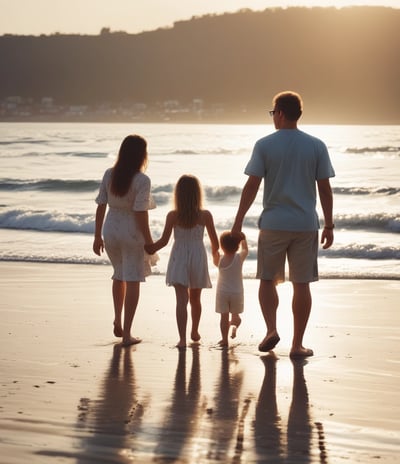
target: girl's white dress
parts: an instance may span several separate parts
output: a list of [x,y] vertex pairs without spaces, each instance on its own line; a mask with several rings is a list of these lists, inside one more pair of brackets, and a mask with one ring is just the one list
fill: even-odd
[[192,228],[184,228],[177,226],[174,227],[174,242],[171,251],[166,274],[166,282],[168,286],[179,284],[189,288],[211,288],[212,286],[208,269],[208,263],[206,250],[204,244],[204,225],[197,225]]

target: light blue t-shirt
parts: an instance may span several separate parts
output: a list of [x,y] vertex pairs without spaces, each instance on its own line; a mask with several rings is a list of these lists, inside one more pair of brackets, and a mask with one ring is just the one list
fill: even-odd
[[281,129],[259,140],[255,144],[251,158],[245,169],[245,174],[264,178],[263,211],[259,220],[259,229],[266,229],[292,231],[309,231],[318,230],[319,222],[316,207],[316,180],[325,179],[335,176],[326,145],[320,140],[297,129]]

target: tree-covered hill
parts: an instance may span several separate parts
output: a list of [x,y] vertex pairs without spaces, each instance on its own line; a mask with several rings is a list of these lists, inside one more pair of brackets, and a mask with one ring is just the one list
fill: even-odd
[[0,36],[0,99],[16,95],[38,99],[50,97],[63,104],[138,103],[153,104],[170,100],[186,103],[196,98],[213,105],[220,105],[244,119],[262,117],[270,105],[271,97],[280,90],[291,89],[302,93],[305,103],[305,116],[311,122],[362,123],[400,123],[400,10],[382,7],[351,7],[342,9],[328,8],[304,8],[270,9],[260,12],[244,10],[231,14],[202,16],[174,23],[174,27],[136,34],[104,30],[97,36],[70,35],[32,36]]

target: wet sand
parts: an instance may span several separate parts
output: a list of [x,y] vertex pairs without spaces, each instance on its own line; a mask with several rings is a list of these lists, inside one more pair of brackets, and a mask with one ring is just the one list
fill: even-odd
[[398,389],[400,374],[400,346],[399,281],[347,280],[323,280],[312,285],[313,309],[305,339],[306,346],[313,348],[315,356],[304,361],[291,361],[288,355],[291,340],[290,283],[279,286],[280,304],[278,319],[281,341],[273,352],[261,354],[256,347],[266,333],[257,299],[258,280],[245,280],[245,313],[236,338],[228,349],[219,349],[219,317],[214,311],[214,289],[204,291],[200,343],[179,352],[174,346],[178,340],[174,311],[174,290],[165,286],[163,276],[150,276],[141,288],[141,297],[134,323],[133,334],[144,339],[140,345],[122,349],[112,332],[111,275],[110,266],[21,263],[4,263],[0,265],[0,341],[1,347],[0,460],[6,464],[87,463],[297,463],[396,463],[400,450],[400,396]]

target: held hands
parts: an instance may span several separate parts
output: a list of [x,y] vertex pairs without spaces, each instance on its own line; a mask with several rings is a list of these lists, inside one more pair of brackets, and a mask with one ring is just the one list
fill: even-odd
[[144,248],[147,254],[152,255],[158,250],[158,249],[154,243],[149,243],[151,244],[146,244],[145,243]]
[[239,240],[245,240],[246,238],[245,234],[242,231],[242,223],[235,220],[235,221],[231,229],[231,234],[239,238],[241,239]]
[[219,265],[220,254],[218,250],[216,250],[212,252],[213,262],[214,265],[217,266]]
[[94,239],[93,246],[93,250],[96,255],[100,256],[103,251],[104,253],[104,242],[102,238],[103,237],[95,237]]
[[239,229],[241,228],[232,227],[231,232],[233,236],[237,237],[241,241],[246,240],[246,235]]

